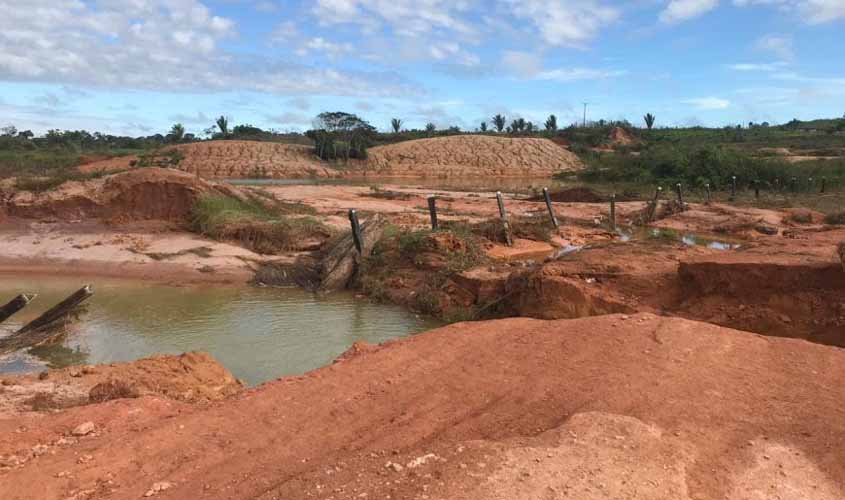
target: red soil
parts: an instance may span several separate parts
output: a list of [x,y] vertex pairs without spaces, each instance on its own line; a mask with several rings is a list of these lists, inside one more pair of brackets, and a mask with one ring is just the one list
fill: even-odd
[[[278,380],[208,408],[148,397],[71,409],[48,418],[28,417],[0,422],[0,499],[139,498],[156,483],[168,483],[162,498],[414,498],[483,500],[552,498],[690,500],[776,498],[835,500],[845,494],[845,406],[845,351],[790,339],[773,339],[696,322],[641,314],[549,322],[525,319],[459,324],[374,348],[361,348],[341,362],[303,376]],[[96,424],[93,436],[68,437],[71,430],[86,421]]]
[[21,191],[0,192],[0,200],[7,215],[28,218],[50,218],[62,220],[101,218],[124,220],[153,219],[172,220],[185,220],[195,200],[200,196],[211,193],[223,193],[230,194],[235,190],[226,186],[217,186],[189,174],[170,169],[154,168],[141,168],[85,182],[66,182],[54,190],[41,193]]

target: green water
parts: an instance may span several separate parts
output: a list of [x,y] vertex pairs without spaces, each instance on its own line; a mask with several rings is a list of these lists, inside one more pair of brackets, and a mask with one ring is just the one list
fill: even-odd
[[7,335],[90,281],[95,291],[79,321],[70,326],[60,345],[0,357],[0,372],[21,372],[41,370],[46,366],[63,366],[133,360],[155,354],[202,350],[210,353],[237,376],[252,385],[285,375],[299,374],[328,364],[356,341],[378,343],[437,327],[441,323],[394,306],[374,304],[345,293],[321,297],[296,289],[232,287],[177,287],[125,281],[0,277],[0,302],[5,302],[22,291],[40,294],[27,308],[0,325],[0,336]]

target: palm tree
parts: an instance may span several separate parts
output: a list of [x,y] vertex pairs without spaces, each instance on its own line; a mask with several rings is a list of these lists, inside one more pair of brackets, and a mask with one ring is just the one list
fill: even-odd
[[486,132],[487,130],[487,123],[482,121],[480,124],[480,131],[482,132]]
[[496,114],[492,119],[492,123],[500,134],[504,130],[506,123],[506,117],[500,114]]
[[553,132],[557,131],[557,119],[555,115],[551,114],[545,122],[545,127],[546,131]]
[[655,116],[650,113],[648,113],[644,116],[644,120],[648,129],[651,130],[654,124],[656,119]]
[[510,127],[513,133],[518,133],[524,131],[526,127],[526,123],[524,119],[525,118],[518,118],[514,120],[513,120]]
[[229,136],[228,124],[228,120],[225,116],[221,116],[216,120],[216,124],[220,130],[223,137]]
[[179,143],[183,140],[185,133],[185,128],[181,123],[177,123],[173,125],[169,134],[172,139],[174,143]]
[[392,118],[391,121],[391,125],[393,129],[394,133],[398,133],[400,131],[402,124],[402,120],[397,118]]

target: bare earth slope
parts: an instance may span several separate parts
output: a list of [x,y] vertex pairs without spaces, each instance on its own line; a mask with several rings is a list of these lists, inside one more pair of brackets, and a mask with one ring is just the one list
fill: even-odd
[[180,145],[170,149],[175,149],[184,155],[177,168],[207,178],[323,178],[338,177],[340,173],[315,157],[310,146],[254,141],[229,141],[223,140]]
[[7,215],[28,218],[53,218],[61,220],[71,220],[91,218],[115,218],[121,220],[152,219],[169,220],[184,220],[189,214],[195,200],[205,194],[223,194],[237,196],[238,191],[228,186],[212,184],[189,174],[175,170],[149,167],[136,169],[87,181],[69,181],[50,191],[38,193],[17,190],[12,188],[0,189],[0,211],[4,211]]
[[422,177],[447,177],[480,175],[494,177],[546,177],[561,171],[581,170],[584,166],[576,155],[547,139],[531,138],[512,138],[475,135],[464,135],[447,137],[414,140],[369,149],[366,165],[361,168],[361,173],[368,175]]
[[[378,347],[357,347],[336,364],[302,376],[281,379],[205,408],[152,397],[75,408],[53,415],[0,421],[0,499],[138,498],[149,492],[163,498],[355,499],[360,498],[479,500],[499,499],[730,500],[788,499],[827,500],[843,499],[845,475],[845,351],[798,340],[769,338],[698,322],[639,313],[557,321],[518,319],[458,324]],[[87,420],[96,424],[95,435],[68,440],[69,431]]]

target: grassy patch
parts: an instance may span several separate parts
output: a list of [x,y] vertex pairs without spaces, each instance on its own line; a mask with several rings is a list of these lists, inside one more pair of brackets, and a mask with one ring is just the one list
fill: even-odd
[[191,225],[194,231],[218,240],[237,241],[243,246],[260,254],[272,254],[295,249],[305,240],[315,238],[328,238],[332,233],[330,229],[312,217],[291,217],[277,211],[255,200],[246,201],[224,196],[207,196],[199,199],[193,207]]

